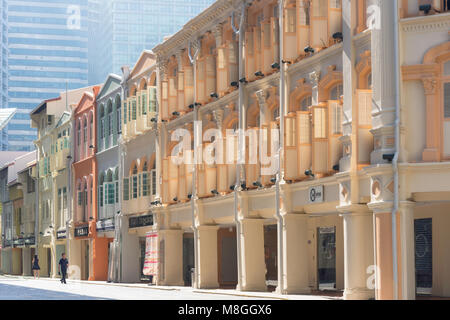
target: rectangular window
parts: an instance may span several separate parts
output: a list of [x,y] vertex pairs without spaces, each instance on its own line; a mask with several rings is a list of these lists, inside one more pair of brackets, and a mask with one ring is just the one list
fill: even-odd
[[296,12],[295,8],[288,8],[287,10],[286,8],[287,18],[285,22],[286,23],[285,28],[285,32],[290,33],[295,33],[296,29]]
[[342,133],[342,106],[339,104],[334,102],[330,102],[330,107],[331,119],[330,119],[332,126],[332,134],[335,135],[341,135]]
[[58,189],[58,199],[57,206],[58,212],[60,212],[62,207],[62,189]]
[[115,183],[115,203],[119,203],[119,183],[117,180]]
[[142,96],[142,114],[145,115],[147,114],[147,95],[146,93],[142,93],[141,98]]
[[450,118],[450,82],[448,82],[444,84],[444,112],[445,118]]
[[156,194],[157,185],[156,182],[156,171],[154,168],[151,172],[151,185],[152,183],[151,187],[152,191],[151,189],[151,193],[154,197]]
[[117,109],[116,114],[117,120],[116,118],[117,124],[117,133],[120,134],[121,132],[121,113],[120,109]]
[[148,173],[143,173],[142,176],[142,195],[145,197],[149,195],[149,184]]
[[310,13],[309,2],[305,0],[301,1],[300,0],[299,12],[299,16],[300,20],[299,23],[300,25],[309,26],[310,24]]
[[327,137],[326,132],[326,128],[327,124],[326,119],[326,109],[324,108],[314,108],[314,137],[316,139],[324,139]]
[[138,178],[135,174],[135,176],[132,176],[132,197],[133,199],[137,199],[138,195]]
[[132,101],[132,120],[136,120],[137,116],[136,105],[136,101],[134,98]]
[[156,97],[156,87],[152,87],[151,89],[150,87],[149,104],[149,111],[155,113],[156,111],[156,106],[157,102]]
[[107,195],[107,204],[110,205],[114,204],[115,198],[115,187],[114,183],[110,183],[108,184]]
[[129,180],[128,178],[124,178],[123,183],[123,199],[124,201],[128,201],[129,199]]
[[123,105],[124,110],[123,112],[124,116],[123,118],[124,124],[127,124],[127,102],[124,102],[124,107]]
[[100,187],[99,185],[99,206],[102,207],[103,207],[103,192],[104,188],[102,184]]

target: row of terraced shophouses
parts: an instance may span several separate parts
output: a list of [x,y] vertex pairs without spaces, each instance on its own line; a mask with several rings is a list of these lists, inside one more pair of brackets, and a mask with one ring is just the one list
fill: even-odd
[[[57,277],[57,260],[62,252],[68,252],[71,279],[100,280],[130,283],[145,280],[143,269],[147,234],[157,235],[157,267],[151,279],[156,285],[231,288],[243,291],[276,291],[285,294],[303,294],[325,290],[342,291],[345,299],[415,299],[417,294],[450,297],[450,90],[450,22],[449,1],[433,0],[253,0],[219,0],[151,51],[144,51],[132,70],[124,66],[122,76],[110,75],[102,85],[63,93],[55,99],[44,101],[31,113],[33,126],[38,129],[37,153],[26,155],[4,166],[0,174],[2,197],[2,272],[29,275],[31,256],[39,254],[43,275]],[[184,150],[183,159],[201,158],[201,150],[221,155],[230,161],[218,163],[178,161],[180,142],[196,152]],[[252,163],[250,158],[268,150],[269,163],[262,156]],[[278,129],[279,140],[267,133],[266,129]],[[212,136],[202,136],[209,129],[216,129]],[[247,135],[237,134],[252,129]]]

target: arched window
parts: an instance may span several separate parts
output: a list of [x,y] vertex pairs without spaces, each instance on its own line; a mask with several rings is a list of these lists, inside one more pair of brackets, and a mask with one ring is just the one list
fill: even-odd
[[312,105],[312,96],[307,96],[302,99],[300,103],[300,111],[309,111],[309,109]]
[[115,202],[116,204],[119,203],[119,169],[116,167],[114,175],[115,193]]
[[88,221],[88,216],[87,218],[88,212],[88,207],[87,209],[88,201],[88,189],[87,182],[86,180],[84,184],[83,203],[83,221]]
[[280,111],[278,107],[276,107],[272,110],[273,120],[273,121],[277,121],[277,120],[280,116]]
[[78,121],[77,126],[77,145],[80,146],[81,142],[81,121],[82,120]]
[[87,141],[87,119],[85,116],[83,130],[84,138],[83,140],[85,144]]
[[121,99],[119,95],[116,99],[116,105],[115,103],[116,111],[116,129],[118,134],[122,133],[121,132],[121,124],[122,126],[121,120],[122,122],[121,115]]
[[102,172],[99,178],[99,196],[98,196],[100,211],[100,218],[101,220],[103,216],[103,212],[102,210],[104,203],[104,186],[103,186],[105,178],[104,177],[104,173]]
[[[104,116],[105,118],[104,106],[102,105],[100,109],[100,139],[104,140],[103,139],[105,138],[105,133],[104,126],[105,128],[105,123]],[[102,147],[104,146],[104,142],[102,140]]]
[[89,133],[90,141],[90,145],[94,146],[94,138],[93,121],[93,117],[94,119],[93,114],[90,119]]
[[340,98],[343,94],[343,86],[342,84],[338,84],[330,90],[330,100],[340,100]]

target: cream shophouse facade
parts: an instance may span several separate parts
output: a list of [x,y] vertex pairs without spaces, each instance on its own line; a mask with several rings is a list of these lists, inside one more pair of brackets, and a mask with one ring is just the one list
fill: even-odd
[[[433,1],[427,13],[419,10],[419,1],[225,1],[218,1],[153,50],[158,59],[158,79],[159,117],[161,124],[160,174],[161,188],[158,192],[162,203],[154,206],[158,228],[171,236],[164,241],[164,283],[182,284],[184,272],[182,236],[194,230],[195,286],[199,288],[235,287],[241,290],[276,290],[283,293],[304,293],[327,289],[344,290],[345,299],[414,299],[417,293],[427,292],[440,296],[448,296],[449,283],[445,269],[448,254],[442,250],[449,244],[444,228],[449,224],[445,214],[449,189],[447,173],[446,111],[448,107],[448,32],[449,14],[443,1]],[[172,134],[182,128],[191,133],[193,148],[206,147],[225,141],[224,154],[231,153],[234,139],[247,160],[250,156],[248,140],[224,135],[227,129],[254,129],[264,135],[264,128],[279,128],[281,149],[273,154],[281,165],[275,175],[268,176],[261,173],[266,164],[175,164],[173,151],[178,142],[169,141]],[[202,133],[211,127],[223,133],[210,140],[202,139]],[[202,121],[203,132],[194,134],[194,121]],[[271,140],[263,138],[261,148]]]

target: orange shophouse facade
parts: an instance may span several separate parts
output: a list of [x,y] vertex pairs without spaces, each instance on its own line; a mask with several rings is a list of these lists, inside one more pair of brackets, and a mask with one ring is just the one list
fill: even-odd
[[74,279],[103,281],[107,279],[108,261],[108,247],[110,240],[106,238],[97,238],[96,225],[98,218],[96,202],[97,198],[97,164],[95,155],[97,142],[96,135],[96,114],[95,101],[101,87],[95,86],[91,92],[85,92],[73,112],[74,129],[73,136],[73,192],[72,196],[73,202],[73,213],[70,234],[69,262],[71,266],[70,278]]

